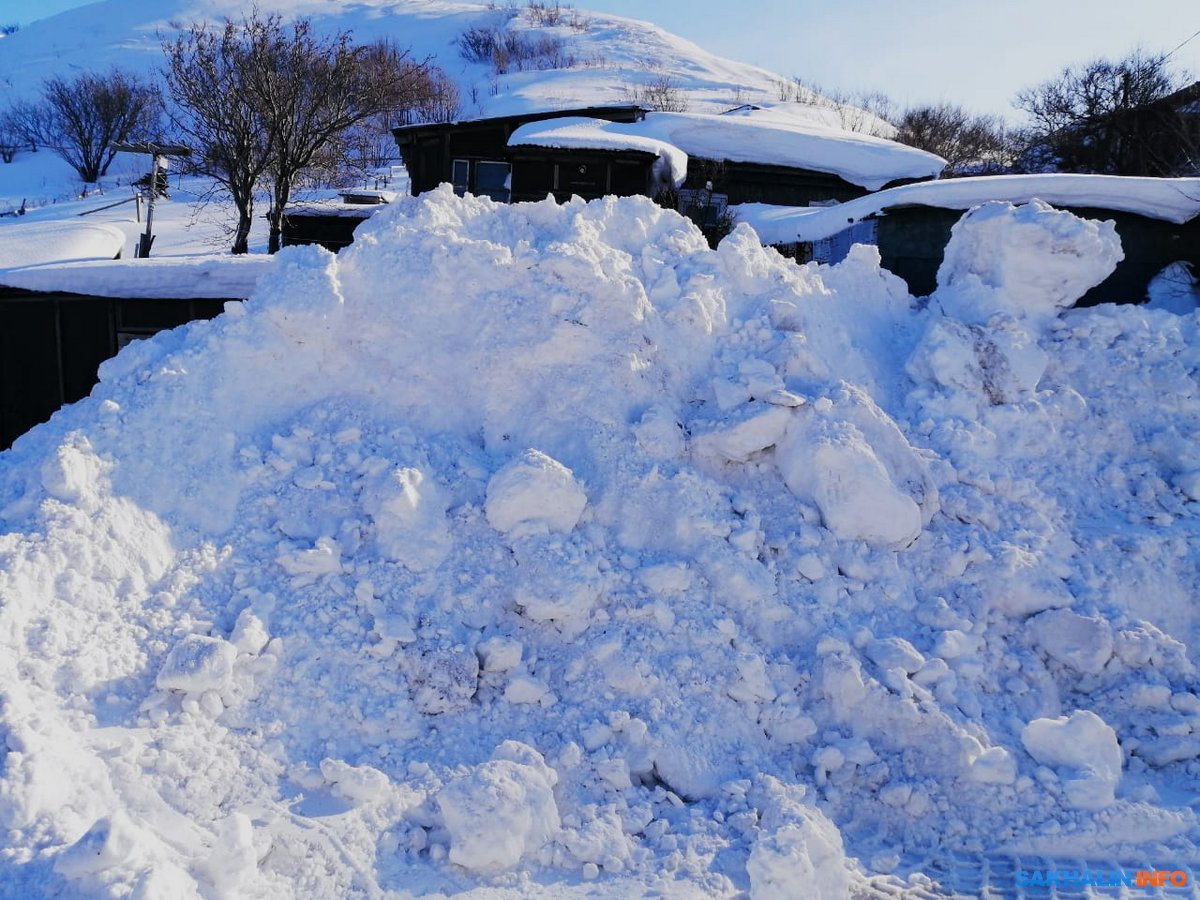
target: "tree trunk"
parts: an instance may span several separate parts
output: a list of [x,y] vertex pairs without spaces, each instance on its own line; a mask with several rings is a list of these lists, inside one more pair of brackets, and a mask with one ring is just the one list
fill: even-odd
[[290,196],[290,182],[284,180],[276,182],[275,187],[274,202],[268,214],[269,226],[269,236],[268,253],[275,254],[281,247],[283,214]]
[[233,255],[249,253],[248,240],[252,222],[252,209],[238,207],[238,218],[232,250]]

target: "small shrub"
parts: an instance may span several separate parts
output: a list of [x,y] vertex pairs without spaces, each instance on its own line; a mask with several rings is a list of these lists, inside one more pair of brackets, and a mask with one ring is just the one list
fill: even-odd
[[504,74],[515,71],[563,69],[575,66],[577,61],[562,38],[550,35],[531,36],[518,32],[484,26],[468,28],[456,40],[462,57],[468,61],[489,65],[495,74]]
[[689,107],[688,97],[678,85],[666,74],[659,74],[650,82],[643,84],[634,84],[627,86],[625,93],[630,102],[649,110],[664,112],[685,112]]
[[495,52],[497,37],[496,28],[485,26],[468,28],[457,37],[455,41],[463,58],[470,62],[490,64]]
[[544,27],[553,27],[563,23],[564,13],[564,8],[558,0],[528,0],[526,9],[533,24]]

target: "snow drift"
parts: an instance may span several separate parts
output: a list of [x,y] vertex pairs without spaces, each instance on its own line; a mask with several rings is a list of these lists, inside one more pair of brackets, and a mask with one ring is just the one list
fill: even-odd
[[[1196,811],[1180,801],[1200,782],[1200,696],[1195,669],[1200,406],[1195,318],[1130,307],[1061,312],[1008,294],[1040,245],[1071,255],[1076,289],[1116,258],[1100,228],[1021,207],[987,213],[988,255],[963,222],[937,302],[920,307],[864,247],[837,268],[794,267],[741,227],[714,252],[688,221],[641,198],[506,206],[442,191],[399,203],[366,223],[341,258],[307,248],[281,252],[275,275],[223,316],[131,345],[103,367],[97,390],[0,456],[1,825],[0,876],[15,892],[259,897],[454,892],[482,883],[523,895],[672,890],[771,898],[800,883],[812,897],[919,882],[932,852],[1015,852],[1095,858],[1195,858]],[[969,317],[955,317],[962,279],[988,285],[970,294]]]

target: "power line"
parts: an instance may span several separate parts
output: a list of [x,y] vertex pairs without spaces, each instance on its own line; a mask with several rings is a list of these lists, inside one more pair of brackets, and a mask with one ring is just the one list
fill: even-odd
[[1198,30],[1165,55],[1164,60],[1168,59],[1175,53],[1181,49],[1197,37],[1200,36],[1200,30]]

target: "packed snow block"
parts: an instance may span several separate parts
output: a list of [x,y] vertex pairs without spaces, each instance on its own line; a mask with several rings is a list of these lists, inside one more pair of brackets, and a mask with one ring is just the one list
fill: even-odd
[[319,767],[322,776],[335,795],[353,803],[365,803],[384,798],[391,786],[390,780],[385,773],[371,766],[353,766],[342,760],[326,758],[321,760]]
[[834,823],[819,810],[803,800],[803,787],[786,786],[767,776],[760,800],[761,827],[747,863],[751,900],[792,900],[800,896],[814,900],[843,900],[850,895],[850,878],[847,859],[841,835]]
[[374,524],[376,545],[383,557],[399,563],[414,572],[425,572],[436,568],[448,556],[453,544],[446,516],[446,503],[432,476],[421,468],[406,466],[390,470],[364,490],[363,503]]
[[976,323],[986,322],[997,311],[1019,317],[1046,318],[1071,305],[1112,273],[1124,256],[1114,222],[1086,220],[1036,199],[1019,207],[1004,201],[989,201],[969,211],[954,225],[938,275],[934,302],[953,318]]
[[475,873],[495,873],[514,867],[525,855],[539,850],[556,835],[560,827],[559,815],[552,789],[558,777],[536,750],[518,742],[506,741],[489,760],[443,787],[435,797],[450,841],[449,860]]
[[898,549],[910,545],[922,531],[921,509],[909,494],[899,488],[873,448],[856,425],[819,413],[797,416],[788,427],[776,450],[776,463],[788,488],[797,498],[814,504],[820,512],[825,526],[842,540],[861,540],[873,546]]
[[883,670],[899,668],[907,675],[913,675],[925,665],[925,658],[910,642],[902,638],[893,637],[871,640],[864,649],[867,657]]
[[1021,740],[1026,750],[1039,763],[1056,770],[1061,778],[1068,805],[1078,808],[1092,810],[1104,808],[1114,802],[1116,788],[1120,780],[1123,758],[1115,731],[1093,712],[1078,709],[1068,717],[1042,718],[1029,722],[1022,731]]
[[526,534],[550,532],[568,533],[575,527],[587,503],[587,496],[570,469],[538,450],[528,449],[493,475],[488,484],[485,506],[485,513],[491,526],[512,539]]
[[1106,620],[1098,616],[1084,616],[1067,609],[1060,608],[1046,611],[1030,618],[1026,625],[1036,644],[1050,657],[1082,674],[1099,674],[1112,656],[1114,645],[1112,627]]
[[219,638],[193,634],[187,636],[172,648],[157,676],[156,683],[160,689],[181,691],[193,694],[199,694],[209,690],[220,690],[226,686],[232,676],[238,648],[229,642]]
[[753,401],[739,407],[726,419],[707,432],[696,436],[693,441],[693,449],[699,456],[729,462],[745,462],[753,455],[775,445],[782,437],[792,417],[792,408],[782,405]]

